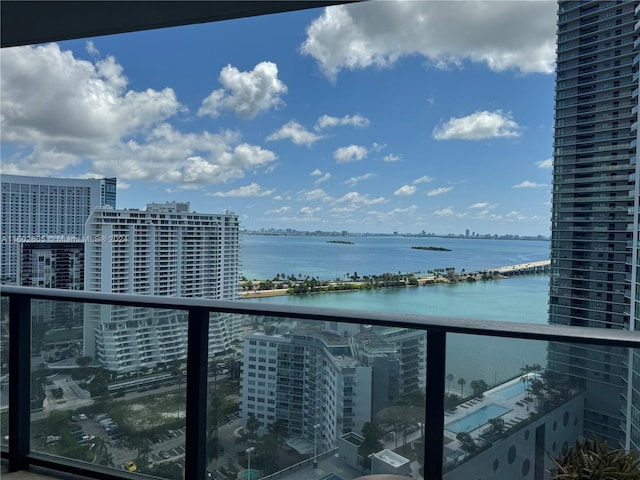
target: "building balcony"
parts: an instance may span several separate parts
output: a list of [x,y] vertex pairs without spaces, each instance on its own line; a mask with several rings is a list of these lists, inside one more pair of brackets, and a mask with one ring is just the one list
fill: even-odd
[[[238,301],[220,301],[186,298],[141,296],[15,287],[2,287],[3,312],[8,312],[0,341],[9,355],[3,358],[0,395],[1,432],[0,451],[9,471],[43,467],[57,475],[78,475],[98,479],[132,478],[122,467],[128,459],[137,463],[140,472],[159,478],[172,478],[171,470],[188,479],[208,478],[206,472],[228,467],[241,475],[246,466],[245,447],[236,443],[238,428],[250,428],[249,411],[259,420],[254,446],[258,450],[269,439],[267,426],[279,420],[289,427],[283,434],[298,450],[290,464],[278,465],[279,478],[319,478],[328,471],[345,480],[355,479],[364,473],[335,455],[346,414],[339,399],[319,390],[314,395],[303,386],[282,405],[273,382],[274,396],[258,396],[268,374],[281,379],[273,372],[241,368],[242,346],[216,355],[208,350],[210,312],[235,316],[247,336],[262,330],[260,319],[296,320],[296,336],[302,326],[310,332],[330,322],[405,328],[426,333],[426,354],[419,354],[416,385],[404,385],[402,408],[392,400],[372,411],[371,400],[388,397],[392,382],[381,392],[378,381],[366,389],[359,379],[356,392],[348,401],[354,412],[369,412],[363,417],[350,417],[352,433],[361,434],[364,420],[389,426],[394,411],[409,417],[404,422],[417,427],[381,440],[383,446],[409,458],[422,478],[467,479],[470,471],[483,478],[514,478],[511,474],[540,462],[549,462],[545,452],[559,456],[564,444],[571,445],[582,434],[584,395],[571,371],[553,373],[547,367],[547,349],[555,345],[554,351],[589,351],[601,359],[592,365],[581,363],[579,371],[620,370],[620,357],[628,364],[634,348],[640,348],[640,333],[611,329],[593,329],[546,324],[546,318],[529,324],[383,313],[296,307]],[[93,359],[86,329],[83,346],[65,368],[53,369],[37,360],[33,335],[49,327],[31,319],[31,301],[112,305],[163,312],[172,311],[188,317],[187,341],[172,344],[171,351],[145,352],[145,356],[133,358],[117,371],[109,371]],[[225,462],[213,460],[207,451],[213,431],[225,449]],[[233,398],[243,398],[236,416],[214,406]],[[322,437],[322,450],[317,458],[323,469],[313,469],[313,436]],[[118,426],[114,431],[99,426],[98,419],[107,414]],[[315,399],[322,409],[305,405],[304,398]],[[303,417],[309,425],[320,425],[318,429],[299,427]],[[140,449],[134,438],[145,438],[146,449]],[[211,376],[210,364],[225,365]],[[544,444],[543,458],[534,444]],[[501,419],[499,431],[494,428],[494,418]],[[467,433],[477,448],[470,449],[467,438]],[[84,378],[81,363],[91,370]],[[292,411],[300,411],[300,420],[293,417]],[[260,456],[251,458],[257,469]],[[37,380],[48,377],[52,384]],[[510,350],[517,360],[509,360]]]

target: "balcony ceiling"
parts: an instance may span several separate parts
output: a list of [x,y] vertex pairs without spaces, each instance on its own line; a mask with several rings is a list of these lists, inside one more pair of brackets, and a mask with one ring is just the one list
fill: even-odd
[[272,1],[268,0],[256,1],[135,1],[46,1],[2,0],[0,5],[1,13],[0,17],[1,47],[7,47],[98,36],[167,27],[209,22],[328,6],[337,4],[350,3],[355,0],[322,0]]

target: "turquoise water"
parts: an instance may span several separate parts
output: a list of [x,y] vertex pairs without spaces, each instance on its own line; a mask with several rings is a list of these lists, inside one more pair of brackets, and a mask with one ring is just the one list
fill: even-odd
[[[458,271],[478,271],[509,265],[549,259],[549,242],[545,241],[407,237],[326,237],[241,235],[242,274],[249,279],[269,279],[278,274],[310,276],[325,280],[342,279],[356,271],[360,276],[392,272],[426,272],[431,269],[453,267]],[[413,250],[411,246],[430,246],[447,248],[452,251]],[[327,243],[337,239],[349,241],[354,244]]]
[[498,417],[508,412],[510,410],[497,404],[488,404],[464,417],[445,425],[446,429],[454,433],[465,432],[469,432],[487,423],[490,419]]
[[[482,320],[494,320],[524,322],[534,325],[547,323],[548,275],[514,277],[493,281],[394,289],[385,289],[356,292],[287,296],[247,300],[265,303],[364,310],[466,318]],[[447,336],[447,372],[456,376],[449,386],[451,392],[459,394],[469,390],[468,386],[473,379],[483,379],[490,385],[503,382],[516,376],[525,364],[535,364],[546,365],[546,342],[455,334]],[[462,392],[456,381],[465,378],[467,389]]]
[[[276,273],[298,274],[331,278],[355,271],[362,275],[390,272],[414,272],[450,266],[467,271],[549,259],[549,243],[545,241],[488,240],[392,237],[347,237],[354,245],[329,244],[326,237],[277,237],[244,235],[243,239],[242,262],[244,274],[250,278],[273,278]],[[268,303],[428,315],[486,320],[516,321],[534,325],[548,323],[548,275],[532,275],[493,281],[355,292],[286,296],[247,300]],[[447,373],[454,375],[454,380],[446,387],[455,393],[469,392],[469,383],[475,379],[484,379],[490,386],[517,376],[525,364],[546,364],[546,342],[450,334],[447,338]],[[452,252],[439,252],[410,249],[420,245],[451,247]],[[467,384],[462,387],[456,382],[462,377]],[[335,267],[335,258],[339,258],[339,267]]]
[[525,392],[525,384],[519,381],[508,386],[500,389],[491,394],[505,400],[508,400],[517,396]]

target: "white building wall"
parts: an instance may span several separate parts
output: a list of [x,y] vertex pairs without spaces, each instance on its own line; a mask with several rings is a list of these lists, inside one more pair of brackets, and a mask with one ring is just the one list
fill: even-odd
[[289,438],[299,439],[312,447],[316,440],[319,453],[335,447],[338,438],[343,432],[343,424],[348,421],[355,426],[351,429],[359,432],[366,421],[370,421],[371,409],[371,368],[361,365],[351,357],[336,358],[330,353],[321,339],[305,336],[300,338],[283,335],[267,335],[263,333],[255,333],[244,338],[241,398],[241,418],[243,425],[254,415],[261,423],[261,432],[266,432],[269,426],[279,419],[289,426]]
[[[86,245],[85,290],[128,294],[197,297],[230,300],[236,299],[239,262],[239,236],[237,215],[231,214],[200,214],[189,212],[189,204],[151,204],[145,211],[129,210],[95,209],[86,222],[86,230],[92,240]],[[97,358],[106,368],[121,371],[129,371],[143,366],[150,367],[186,357],[186,312],[110,306],[102,307],[86,306],[85,354]],[[210,356],[228,350],[235,339],[239,338],[239,319],[230,314],[210,314]]]
[[[465,462],[458,465],[443,476],[444,480],[453,480],[488,479],[505,480],[528,479],[532,480],[549,479],[549,472],[552,465],[548,455],[559,456],[563,450],[572,446],[581,437],[583,429],[585,396],[583,394],[575,397],[559,407],[521,428],[516,427],[515,432],[507,435],[502,441]],[[539,467],[536,474],[536,462]]]

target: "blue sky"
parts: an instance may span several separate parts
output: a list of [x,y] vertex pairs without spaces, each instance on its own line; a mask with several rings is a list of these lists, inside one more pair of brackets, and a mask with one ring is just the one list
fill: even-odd
[[147,202],[188,201],[196,212],[235,211],[246,229],[279,228],[415,233],[422,230],[441,234],[465,232],[531,235],[549,235],[550,215],[556,3],[547,1],[488,2],[376,1],[361,4],[3,50],[0,57],[2,173],[70,177],[118,177],[118,208],[143,208]]

